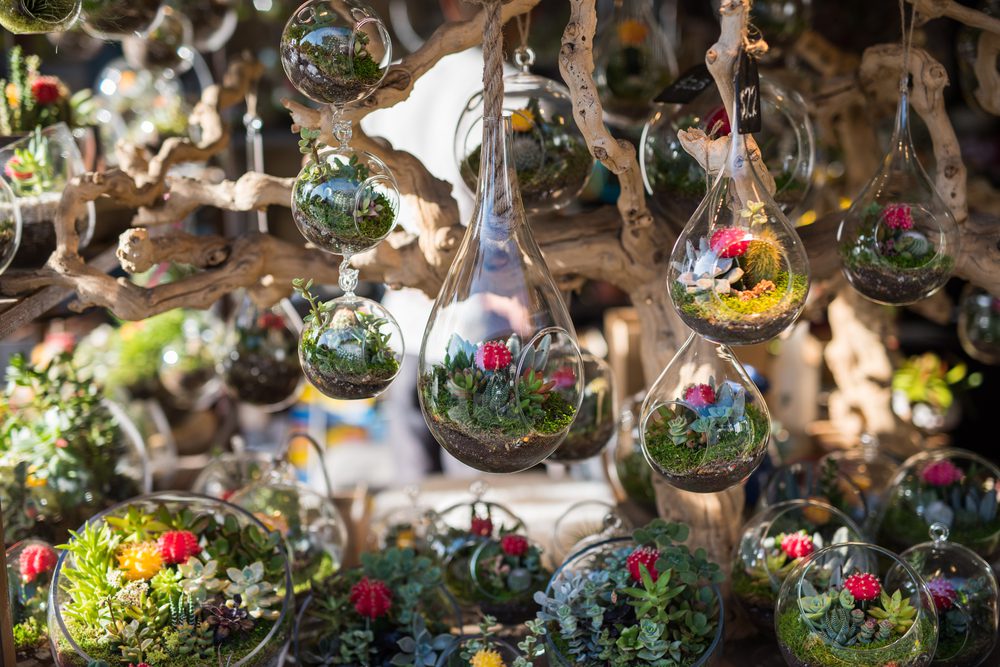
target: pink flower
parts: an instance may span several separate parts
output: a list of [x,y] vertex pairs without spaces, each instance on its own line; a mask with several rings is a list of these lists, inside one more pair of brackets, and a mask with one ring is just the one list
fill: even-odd
[[728,136],[731,131],[731,126],[727,111],[724,106],[719,106],[706,117],[704,131],[712,137]]
[[68,447],[68,441],[64,438],[58,438],[54,443],[57,448],[64,448]]
[[62,94],[61,92],[59,79],[49,76],[37,76],[31,83],[31,91],[32,95],[37,102],[42,105],[47,105],[55,102],[59,100]]
[[708,384],[689,385],[684,392],[683,396],[683,400],[687,403],[696,408],[702,408],[714,404],[716,400],[715,392],[712,386]]
[[793,559],[797,559],[805,557],[811,554],[815,548],[814,543],[811,537],[801,532],[788,534],[784,536],[780,544],[781,548],[787,556]]
[[489,537],[493,531],[493,525],[490,517],[482,518],[474,516],[471,520],[470,528],[469,532],[473,535],[484,537]]
[[895,204],[886,206],[883,210],[882,215],[883,219],[889,228],[896,230],[907,230],[912,229],[914,225],[910,206],[906,204]]
[[933,486],[948,486],[961,480],[964,475],[963,471],[949,460],[945,459],[941,459],[930,464],[923,469],[921,476],[924,482]]
[[952,583],[947,579],[940,576],[931,578],[926,582],[937,609],[942,611],[950,609],[954,604],[957,599],[957,592]]
[[31,583],[40,575],[51,571],[58,559],[56,552],[52,547],[44,544],[30,544],[21,551],[19,558],[19,570],[22,580],[26,583]]
[[33,171],[24,166],[19,158],[13,156],[6,164],[4,168],[4,172],[10,179],[23,181],[32,178],[34,175]]
[[753,237],[743,229],[735,228],[726,228],[717,230],[713,233],[710,239],[710,247],[720,258],[733,258],[741,256],[746,252]]
[[519,557],[524,555],[528,552],[529,546],[529,542],[524,536],[511,534],[505,535],[501,539],[501,547],[503,552],[507,555],[514,557]]
[[482,344],[477,350],[475,354],[475,363],[480,370],[487,371],[495,371],[504,369],[511,363],[512,359],[511,353],[504,343],[496,341],[490,341]]
[[843,587],[853,595],[856,600],[863,601],[867,601],[872,600],[878,597],[881,591],[881,587],[877,578],[872,573],[855,573],[846,578],[844,581]]
[[568,366],[557,369],[552,375],[550,380],[554,382],[554,388],[559,389],[573,387],[576,383],[576,375],[572,368]]

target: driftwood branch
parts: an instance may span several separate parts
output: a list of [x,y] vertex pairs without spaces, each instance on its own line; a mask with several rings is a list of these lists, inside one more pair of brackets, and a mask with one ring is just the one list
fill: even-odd
[[974,28],[995,34],[1000,36],[1000,19],[963,5],[953,0],[906,0],[913,5],[918,17],[918,26],[926,22],[926,21],[942,17],[947,17]]

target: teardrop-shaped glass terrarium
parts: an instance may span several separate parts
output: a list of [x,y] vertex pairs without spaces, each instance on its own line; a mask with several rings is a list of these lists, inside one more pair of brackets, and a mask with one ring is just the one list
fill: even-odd
[[37,34],[63,31],[69,29],[78,17],[81,9],[81,0],[5,0],[0,6],[0,26],[15,34]]
[[864,296],[879,303],[894,305],[909,304],[931,295],[947,282],[954,267],[960,244],[960,231],[955,219],[917,158],[910,134],[908,93],[904,89],[901,93],[890,150],[883,159],[881,168],[851,205],[838,229],[838,242],[845,276],[854,288]]
[[607,362],[586,350],[581,350],[583,366],[583,395],[580,408],[566,438],[548,460],[560,463],[570,463],[584,460],[597,456],[612,439],[618,426],[616,388],[613,371]]
[[717,492],[746,480],[763,460],[770,434],[770,416],[762,396],[730,349],[692,334],[664,370],[648,393],[643,405],[641,435],[643,450],[650,465],[672,485],[692,492]]
[[85,32],[98,39],[105,40],[120,39],[133,35],[141,35],[152,28],[161,17],[162,0],[84,0],[82,10],[82,27]]
[[963,349],[969,356],[983,363],[994,365],[1000,364],[1000,299],[994,296],[986,290],[970,283],[963,290],[959,305],[958,336]]
[[512,135],[511,118],[485,118],[476,212],[431,313],[421,347],[418,384],[421,407],[429,428],[443,448],[464,463],[485,472],[515,472],[529,468],[547,458],[563,440],[578,411],[582,395],[582,364],[574,328],[566,307],[526,223],[511,152]]
[[730,134],[731,144],[727,164],[679,237],[672,252],[668,280],[673,303],[683,321],[697,333],[716,342],[734,345],[761,343],[774,337],[794,322],[804,307],[809,287],[808,261],[801,240],[762,180],[759,149],[749,150],[748,135],[735,131]]

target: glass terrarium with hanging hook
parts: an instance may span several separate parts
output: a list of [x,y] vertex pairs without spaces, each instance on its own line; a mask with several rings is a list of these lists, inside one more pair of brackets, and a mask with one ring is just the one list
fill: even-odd
[[770,416],[763,397],[728,346],[715,344],[692,333],[651,388],[643,404],[640,433],[643,449],[649,464],[673,486],[693,492],[717,492],[746,480],[763,460],[770,436]]
[[86,33],[100,40],[119,40],[132,35],[141,35],[152,29],[161,17],[162,0],[82,0],[81,26]]
[[614,436],[618,425],[616,384],[613,371],[608,363],[603,359],[586,350],[580,350],[583,364],[583,395],[580,408],[565,439],[547,460],[559,463],[571,463],[585,460],[597,456],[604,449]]
[[[748,104],[728,116],[740,119],[731,133],[728,160],[716,177],[714,184],[679,236],[672,252],[668,280],[672,301],[682,320],[697,333],[713,341],[730,345],[744,345],[760,343],[773,338],[793,323],[804,308],[809,286],[809,267],[804,247],[790,222],[772,196],[773,180],[761,162],[761,153],[747,127],[740,127],[747,116],[761,116]],[[732,97],[738,100],[739,90]],[[753,56],[743,55],[749,61]]]
[[81,0],[8,0],[0,4],[0,26],[15,34],[37,34],[66,31],[76,22],[81,10]]
[[970,283],[963,290],[959,303],[958,334],[963,350],[971,357],[985,364],[1000,365],[1000,299],[984,289]]
[[[590,153],[585,139],[575,123],[569,90],[559,82],[531,73],[529,68],[534,64],[535,54],[525,43],[515,53],[514,58],[520,72],[505,77],[503,110],[510,114],[513,133],[512,153],[524,208],[529,215],[561,208],[575,200],[585,186],[594,166],[595,159]],[[482,154],[483,92],[479,91],[466,103],[459,120],[455,137],[455,158],[464,183],[474,192],[477,188]]]

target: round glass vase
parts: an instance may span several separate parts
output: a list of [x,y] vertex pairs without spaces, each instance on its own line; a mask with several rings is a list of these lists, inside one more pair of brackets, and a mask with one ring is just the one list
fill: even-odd
[[12,545],[6,552],[6,562],[11,618],[14,634],[14,648],[18,664],[31,665],[50,664],[51,660],[47,623],[47,612],[52,575],[58,558],[57,553],[49,543],[34,539],[27,539]]
[[126,36],[122,42],[122,48],[126,62],[133,68],[163,73],[169,78],[173,78],[192,69],[196,53],[192,47],[193,29],[190,19],[174,6],[164,5],[161,9],[160,17],[146,34]]
[[0,5],[0,26],[15,34],[37,34],[66,31],[76,22],[81,10],[81,0],[9,0]]
[[[171,652],[165,648],[178,643],[204,652],[207,664],[221,659],[232,667],[280,667],[290,636],[294,612],[291,571],[280,540],[270,537],[268,529],[248,512],[224,501],[182,492],[162,492],[139,497],[113,507],[91,518],[68,543],[54,570],[49,603],[48,626],[56,667],[85,667],[97,660],[118,663],[123,655],[114,642],[101,641],[105,628],[96,623],[98,605],[114,605],[123,617],[127,603],[143,589],[155,590],[147,581],[164,571],[180,580],[191,581],[185,601],[174,600],[178,614],[216,628],[224,623],[230,633],[199,637],[197,642],[181,627],[157,621],[156,607],[149,607],[153,597],[133,609],[136,630],[142,632],[142,643],[133,659],[153,659],[158,667],[187,667],[192,657]],[[196,544],[163,536],[181,531],[195,535]],[[114,563],[104,569],[90,570],[93,559]],[[107,598],[93,601],[94,588],[105,591]],[[161,545],[165,538],[171,540],[169,550]],[[92,614],[82,612],[89,604]],[[257,605],[249,611],[246,604]]]
[[23,229],[21,214],[17,199],[5,179],[0,178],[0,276],[4,272],[14,259],[20,246]]
[[862,531],[849,517],[829,504],[814,500],[789,500],[767,507],[756,513],[745,525],[734,555],[731,576],[733,598],[740,604],[749,620],[760,630],[769,634],[774,632],[774,610],[780,588],[789,574],[802,559],[829,545],[863,540]]
[[848,516],[859,526],[867,526],[872,517],[866,496],[847,474],[841,471],[834,461],[827,460],[821,465],[811,462],[798,462],[781,466],[770,473],[762,493],[760,504],[765,507],[789,500],[800,499],[816,500],[830,504]]
[[163,347],[158,374],[160,384],[178,406],[195,410],[204,410],[218,399],[223,387],[217,363],[221,351],[220,347],[225,334],[225,327],[222,321],[210,311],[189,310],[182,323],[180,337]]
[[775,626],[779,647],[789,667],[882,667],[887,664],[902,667],[922,667],[931,664],[938,638],[938,619],[932,596],[925,583],[910,565],[888,550],[863,542],[849,542],[820,549],[802,560],[784,581],[775,610]]
[[273,455],[258,451],[236,451],[218,454],[203,468],[191,486],[193,492],[225,500],[229,500],[235,492],[253,483],[269,477],[276,472],[288,481],[294,481],[294,473],[286,466],[277,464]]
[[238,12],[240,4],[239,0],[173,0],[174,4],[190,19],[193,27],[193,47],[199,51],[207,53],[217,51],[223,47],[233,35],[239,23],[239,17]]
[[523,536],[515,533],[506,533],[497,538],[490,538],[478,545],[469,561],[470,574],[478,600],[479,608],[483,615],[494,617],[499,623],[509,626],[519,625],[535,616],[538,607],[533,598],[535,591],[540,590],[549,580],[550,574],[543,565],[543,555],[540,547]]
[[938,522],[948,528],[951,542],[963,545],[990,562],[1000,554],[1000,468],[978,455],[962,449],[942,449],[913,455],[902,465],[891,485],[882,511],[877,520],[875,533],[880,544],[900,551],[925,541],[929,527]]
[[453,642],[439,657],[434,667],[466,667],[470,665],[505,666],[510,667],[520,655],[517,649],[506,640],[493,636],[485,637],[480,634],[463,637]]
[[606,474],[615,492],[616,497],[633,502],[648,514],[656,515],[656,499],[652,476],[653,470],[648,463],[641,444],[640,423],[641,409],[646,393],[641,393],[628,398],[624,403],[619,414],[617,434],[607,461]]
[[870,434],[862,434],[861,439],[861,446],[830,452],[819,459],[817,466],[821,471],[830,466],[835,466],[838,472],[850,480],[864,496],[868,516],[865,527],[872,522],[881,510],[890,486],[899,468],[899,462],[878,450],[877,440]]

